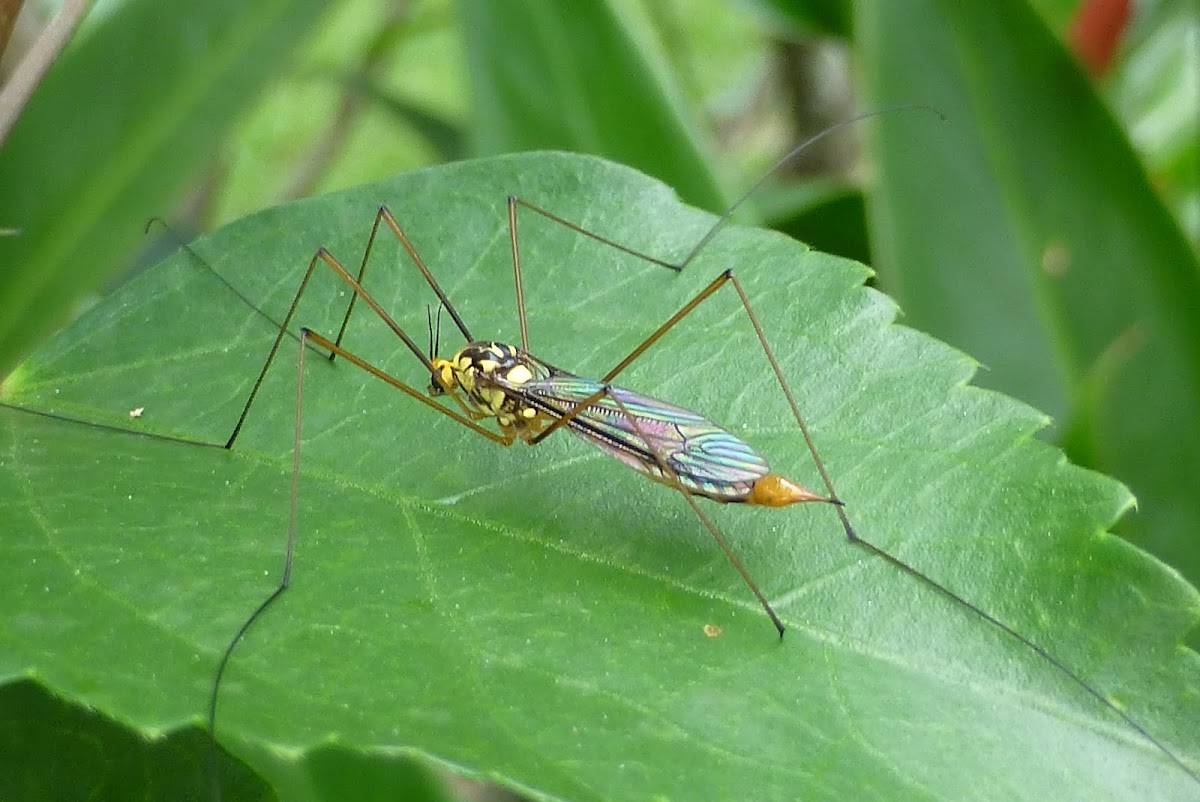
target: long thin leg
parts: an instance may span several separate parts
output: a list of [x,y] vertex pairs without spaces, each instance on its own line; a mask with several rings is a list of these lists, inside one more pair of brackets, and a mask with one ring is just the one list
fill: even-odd
[[[423,366],[429,375],[435,373],[429,358],[387,311],[378,303],[332,254],[322,247],[316,252],[311,260],[264,363],[254,383],[225,447],[230,449],[238,437],[286,333],[317,266],[323,263],[353,289],[353,300],[360,297],[407,347]],[[463,418],[451,413],[444,407],[429,400],[422,394],[396,380],[389,380],[393,385],[434,408],[462,422]],[[340,348],[325,346],[330,341],[320,338],[323,347],[327,347],[331,358],[343,353]],[[389,212],[382,209],[377,219],[392,219]],[[462,408],[464,402],[455,394],[451,396]],[[351,309],[343,320],[343,332],[347,320]],[[312,336],[311,341],[316,344],[319,340]],[[360,368],[367,364],[359,361]]]
[[659,327],[602,378],[603,387],[571,408],[528,442],[536,444],[567,424],[587,407],[607,394],[621,408],[675,487],[684,494],[693,509],[755,594],[783,636],[783,626],[756,584],[722,536],[651,443],[638,428],[635,420],[607,388],[613,379],[660,339],[668,331],[727,283],[734,287],[812,456],[850,542],[879,557],[977,616],[1019,642],[1060,672],[1157,748],[1188,775],[1200,782],[1200,776],[1131,716],[1110,701],[1072,669],[1046,649],[978,606],[896,557],[858,535],[836,493],[830,476],[816,449],[815,443],[745,291],[732,269],[722,273]]
[[[359,368],[380,379],[426,406],[447,416],[478,434],[500,445],[511,446],[514,436],[496,434],[468,417],[439,404],[419,391],[348,350],[307,328],[301,328],[299,346],[296,412],[291,503],[285,564],[281,584],[248,618],[226,650],[219,665],[211,703],[210,729],[215,718],[216,690],[233,648],[254,622],[286,588],[290,580],[295,537],[296,503],[300,458],[300,440],[304,369],[304,355],[309,341],[334,355],[340,356]],[[226,447],[230,448],[242,426],[267,372],[277,353],[284,334],[317,265],[323,262],[352,287],[356,296],[360,296],[405,343],[432,373],[432,367],[415,343],[328,251],[321,247],[313,257],[246,403]]]
[[[858,535],[851,523],[842,504],[837,503],[835,507],[849,541],[884,560],[972,613],[1022,644],[1064,675],[1159,750],[1196,781],[1200,783],[1200,776],[1131,716],[1112,702],[1051,652],[970,601],[898,558]],[[731,269],[721,274],[675,314],[657,329],[603,378],[605,385],[656,342],[671,328],[728,282],[734,287],[753,327],[760,344],[799,427],[831,499],[837,502],[838,498],[830,476],[816,449],[815,443],[761,325],[741,284]],[[776,618],[755,586],[696,503],[678,481],[677,475],[674,483],[688,498],[693,507],[746,580],[779,626]],[[639,430],[639,435],[654,452],[653,446]],[[669,471],[660,455],[656,454],[660,465]],[[583,404],[593,403],[596,398],[588,398]],[[609,394],[620,407],[620,400]],[[636,431],[636,421],[630,417]],[[546,435],[553,426],[541,433]]]
[[459,330],[468,342],[474,339],[453,305],[434,277],[422,258],[387,206],[381,205],[376,215],[356,280],[348,282],[355,286],[335,342],[341,346],[349,320],[361,291],[365,273],[381,222],[386,222],[391,231],[407,252],[411,260],[438,297],[441,306],[446,308]]
[[611,392],[607,384],[599,395],[607,395],[617,406],[627,419],[634,430],[654,456],[664,475],[681,494],[713,537],[728,559],[749,587],[767,614],[782,638],[785,632],[785,627],[771,605],[732,548],[716,526],[700,507],[692,493],[683,485],[674,469],[669,465],[665,457],[645,435],[635,418],[616,395]]
[[242,625],[224,652],[219,664],[210,701],[209,729],[214,730],[218,687],[233,649],[254,623],[290,584],[296,533],[301,442],[303,392],[306,342],[310,340],[315,344],[334,353],[428,406],[447,415],[468,428],[500,445],[512,445],[513,437],[499,435],[460,415],[454,411],[441,406],[418,391],[352,353],[307,328],[302,328],[299,337],[300,347],[297,370],[296,416],[295,414],[291,489],[285,558],[280,585],[255,610]]
[[215,675],[209,699],[208,726],[210,749],[210,776],[212,780],[213,799],[219,802],[222,798],[215,731],[218,700],[221,682],[235,648],[253,625],[289,587],[294,553],[296,526],[298,511],[298,496],[302,419],[303,391],[307,330],[301,330],[297,364],[296,399],[294,426],[293,452],[285,558],[279,585],[264,599],[244,621],[223,652]]
[[511,253],[513,267],[515,292],[522,350],[529,352],[529,344],[523,286],[518,239],[517,200],[513,196],[509,196],[507,203]]
[[95,422],[60,413],[34,409],[1,401],[0,407],[40,417],[83,426],[98,430],[130,435],[154,440],[178,443],[209,448],[225,448],[225,443],[206,441],[172,435],[121,427],[115,425]]
[[518,207],[522,207],[564,226],[570,230],[611,247],[619,251],[656,265],[676,271],[680,271],[683,267],[628,247],[582,227],[524,199],[514,196],[509,196],[507,201],[510,236],[515,288],[522,349],[528,352],[529,348],[518,238]]
[[[466,414],[445,407],[409,385],[334,342],[307,328],[300,328],[291,487],[284,566],[279,584],[249,615],[222,653],[214,679],[209,702],[208,728],[210,737],[210,765],[214,799],[221,800],[215,728],[220,685],[235,648],[253,626],[290,586],[297,528],[305,355],[310,343],[328,352],[330,361],[337,355],[424,405],[447,416],[476,433],[502,446],[510,446],[515,439],[512,433],[498,434],[484,427],[469,417],[470,411],[456,394],[450,394]],[[353,276],[325,248],[320,248],[310,261],[296,293],[232,432],[224,447],[231,448],[242,428],[261,387],[317,266],[323,263],[352,288],[353,295],[342,324],[338,340],[343,336],[355,300],[360,297],[410,350],[432,375],[432,364],[412,339],[362,286],[361,281],[380,220],[395,222],[387,208],[381,207],[357,278]],[[439,296],[444,295],[417,256],[417,264]],[[396,225],[397,236],[408,242]]]
[[[299,337],[300,349],[298,355],[292,468],[285,559],[279,584],[254,610],[242,624],[223,652],[218,665],[209,699],[208,728],[210,739],[210,762],[214,799],[221,800],[215,731],[220,685],[235,648],[253,626],[290,586],[297,530],[303,399],[306,345],[310,342],[337,355],[429,407],[444,414],[477,433],[500,445],[507,446],[513,443],[513,435],[503,436],[491,431],[451,409],[441,406],[425,395],[335,343],[306,328],[302,328]],[[375,302],[364,292],[364,298],[370,305]],[[277,349],[278,341],[272,350],[272,359]]]

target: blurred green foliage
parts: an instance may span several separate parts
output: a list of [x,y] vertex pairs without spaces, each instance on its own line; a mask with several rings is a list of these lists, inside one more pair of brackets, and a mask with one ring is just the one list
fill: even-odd
[[970,352],[986,366],[976,381],[1039,407],[1056,420],[1048,432],[1079,464],[1112,474],[1130,486],[1141,502],[1117,530],[1195,580],[1200,577],[1200,414],[1200,77],[1198,22],[1185,3],[1140,3],[1110,74],[1089,80],[1063,45],[1074,2],[970,4],[933,0],[726,3],[708,0],[559,3],[470,0],[217,3],[129,0],[91,21],[53,69],[0,153],[0,229],[17,233],[0,238],[0,376],[93,297],[131,271],[149,216],[169,217],[181,231],[207,230],[286,199],[331,191],[443,161],[523,149],[559,149],[599,154],[657,176],[695,205],[719,212],[794,142],[852,112],[902,103],[935,105],[948,121],[902,113],[870,121],[804,163],[805,178],[787,170],[742,213],[803,237],[821,249],[870,261],[913,325]]

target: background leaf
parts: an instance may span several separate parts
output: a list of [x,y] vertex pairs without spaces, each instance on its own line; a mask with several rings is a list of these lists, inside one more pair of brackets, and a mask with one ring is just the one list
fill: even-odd
[[[732,202],[719,187],[697,139],[698,128],[687,121],[683,101],[652,41],[645,34],[647,27],[627,24],[615,6],[605,3],[566,5],[552,2],[512,3],[470,0],[463,3],[463,20],[478,126],[477,153],[488,155],[540,148],[564,149],[601,155],[645,170],[672,185],[687,202],[720,212]],[[546,115],[547,103],[555,111]]]
[[[950,122],[937,132],[909,116],[876,129],[883,191],[873,195],[874,251],[886,289],[898,299],[912,324],[969,350],[987,366],[979,382],[1014,392],[1056,417],[1059,437],[1073,459],[1125,479],[1139,498],[1139,510],[1120,529],[1193,577],[1200,575],[1200,554],[1191,535],[1200,521],[1200,501],[1193,478],[1200,470],[1200,320],[1192,312],[1200,302],[1200,266],[1179,227],[1154,192],[1127,139],[1064,49],[1020,2],[1002,16],[989,7],[915,0],[864,6],[860,28],[873,56],[867,70],[873,96],[883,105],[916,96],[942,110]],[[910,152],[915,128],[939,155],[917,162]],[[914,17],[927,21],[900,37],[893,32]]]
[[277,70],[326,5],[312,0],[275,0],[250,4],[239,2],[173,3],[127,2],[82,33],[46,77],[0,151],[0,227],[18,230],[0,241],[0,375],[71,314],[81,299],[117,274],[139,243],[148,218],[163,211],[188,180],[193,180],[234,117]]
[[[334,741],[350,760],[408,755],[550,799],[733,796],[745,798],[1177,799],[1197,796],[1197,782],[1032,653],[913,580],[845,543],[831,510],[709,507],[790,628],[783,643],[680,499],[567,437],[534,448],[497,449],[345,365],[314,362],[307,371],[297,564],[293,587],[237,650],[222,692],[218,734],[224,746],[279,786]],[[925,336],[891,325],[892,304],[861,285],[867,269],[763,232],[730,228],[680,277],[627,258],[546,221],[521,221],[532,341],[540,357],[597,376],[722,269],[737,268],[773,341],[859,531],[1047,646],[1194,768],[1200,763],[1196,728],[1200,661],[1178,643],[1200,609],[1195,591],[1139,551],[1102,532],[1131,502],[1117,482],[1067,464],[1056,450],[1031,437],[1046,418],[1009,398],[965,386],[975,364]],[[271,373],[241,441],[232,452],[137,438],[0,409],[0,511],[9,525],[2,562],[21,567],[21,582],[0,585],[1,630],[0,677],[29,677],[149,736],[198,726],[220,650],[278,575],[288,501],[295,362],[286,358]],[[197,243],[197,253],[277,316],[318,243],[354,264],[377,204],[388,201],[478,337],[514,336],[503,197],[515,192],[624,243],[659,255],[685,252],[711,219],[675,205],[671,191],[624,168],[562,155],[530,155],[456,165],[262,212]],[[99,307],[6,382],[4,401],[109,423],[216,441],[226,435],[273,331],[181,253]],[[628,372],[626,384],[704,411],[759,446],[782,472],[816,485],[814,468],[733,296],[710,302]],[[410,331],[424,331],[426,291],[394,242],[380,241],[367,282]],[[418,385],[423,377],[378,321],[362,315],[351,328],[350,346]],[[345,294],[323,273],[301,308],[304,323],[328,332]]]

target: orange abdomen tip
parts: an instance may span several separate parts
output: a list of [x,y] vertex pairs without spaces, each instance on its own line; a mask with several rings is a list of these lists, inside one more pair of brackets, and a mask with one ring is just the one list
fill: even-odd
[[841,503],[831,498],[815,493],[785,477],[774,474],[768,474],[755,482],[745,503],[774,507],[788,506],[795,503],[812,502]]

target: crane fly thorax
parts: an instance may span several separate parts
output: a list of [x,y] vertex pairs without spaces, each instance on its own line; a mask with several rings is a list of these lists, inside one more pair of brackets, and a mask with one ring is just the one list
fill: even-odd
[[502,343],[487,341],[478,341],[467,344],[448,359],[434,358],[432,362],[435,371],[434,387],[449,393],[461,388],[469,404],[482,416],[496,418],[502,427],[516,426],[521,428],[538,418],[538,411],[525,400],[519,390],[522,385],[534,379],[543,379],[549,376],[549,369],[519,348]]

